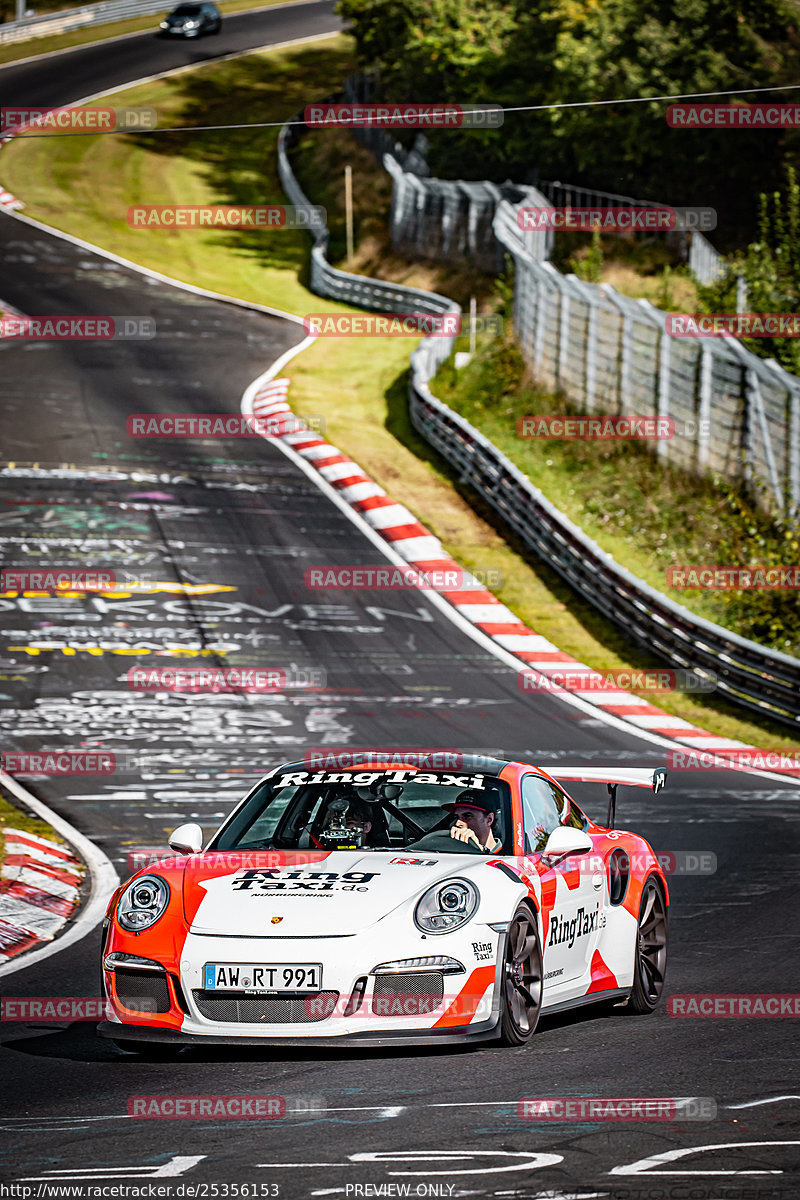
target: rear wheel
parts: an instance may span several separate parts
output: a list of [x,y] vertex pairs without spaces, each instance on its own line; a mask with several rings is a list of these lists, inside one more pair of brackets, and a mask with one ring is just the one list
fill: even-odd
[[535,1031],[540,1015],[542,987],[542,953],[534,913],[525,905],[520,905],[509,925],[501,979],[501,1003],[502,1007],[501,1038],[506,1045],[521,1045],[526,1043]]
[[651,876],[645,883],[641,898],[637,932],[636,955],[633,988],[628,1002],[627,1011],[637,1014],[650,1013],[656,1006],[663,990],[667,958],[667,937],[668,933],[666,904],[662,890],[656,879]]

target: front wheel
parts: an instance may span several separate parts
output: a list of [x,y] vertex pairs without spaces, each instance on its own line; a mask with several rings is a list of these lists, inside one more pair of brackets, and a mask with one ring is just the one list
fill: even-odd
[[501,1003],[502,1007],[501,1040],[505,1045],[523,1045],[532,1037],[538,1023],[541,1005],[543,967],[541,946],[534,915],[526,905],[520,905],[510,923],[507,938],[501,978]]
[[636,953],[633,988],[627,1006],[627,1011],[636,1014],[645,1014],[653,1011],[659,1001],[664,985],[667,956],[667,910],[662,890],[655,878],[651,876],[645,883],[641,898],[637,932]]

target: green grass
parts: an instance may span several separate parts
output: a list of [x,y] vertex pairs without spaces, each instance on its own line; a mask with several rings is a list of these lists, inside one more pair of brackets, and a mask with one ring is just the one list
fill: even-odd
[[0,786],[0,868],[5,860],[5,840],[2,830],[5,826],[22,831],[65,845],[64,840],[44,821],[29,814],[11,803],[6,797],[6,794]]
[[490,345],[461,372],[456,372],[452,360],[441,369],[433,387],[438,397],[469,420],[543,491],[547,498],[628,569],[693,612],[751,639],[790,654],[800,654],[800,607],[793,592],[684,591],[668,587],[667,571],[670,567],[712,564],[752,566],[760,564],[789,565],[800,561],[800,532],[748,504],[735,490],[709,478],[699,478],[658,461],[652,452],[636,442],[557,441],[520,438],[517,432],[519,418],[529,414],[562,413],[577,410],[529,382],[517,347],[499,340]]
[[[611,284],[621,295],[649,300],[655,306],[668,311],[697,311],[699,306],[697,287],[687,267],[665,241],[652,238],[638,240],[633,235],[605,233],[600,236],[600,276],[594,282]],[[555,235],[552,264],[563,273],[575,272],[580,278],[587,278],[586,269],[593,237],[587,233],[558,231]]]
[[[291,156],[293,170],[305,193],[326,208],[329,231],[329,259],[336,266],[353,272],[446,294],[467,308],[474,294],[482,307],[491,296],[495,285],[494,277],[468,262],[457,268],[451,264],[420,260],[409,262],[393,250],[388,225],[392,191],[391,177],[377,163],[375,157],[346,130],[333,129],[322,132],[305,133]],[[346,262],[345,205],[344,173],[346,164],[352,167],[354,230],[354,254],[351,263]]]
[[[18,139],[4,148],[2,165],[4,185],[26,201],[26,212],[55,227],[103,245],[106,249],[182,280],[250,300],[300,312],[308,311],[310,296],[302,284],[307,268],[309,237],[302,232],[267,230],[140,230],[127,226],[127,208],[135,204],[260,203],[284,199],[276,171],[277,128],[176,133]],[[156,108],[161,126],[253,123],[283,120],[331,88],[330,80],[346,75],[355,65],[346,39],[339,38],[300,49],[260,52],[120,92],[118,102]]]
[[[306,286],[309,240],[304,234],[199,230],[133,231],[124,222],[129,204],[284,201],[275,168],[276,130],[149,135],[14,142],[3,153],[3,183],[26,201],[30,215],[147,266],[204,288],[301,313],[342,309],[309,293]],[[326,418],[326,435],[431,529],[451,555],[469,569],[499,568],[505,580],[497,595],[528,624],[569,653],[596,668],[653,665],[627,643],[621,633],[580,600],[547,568],[529,559],[409,423],[407,408],[408,359],[415,339],[321,339],[291,365],[294,411]],[[119,103],[157,107],[162,124],[284,120],[305,104],[333,92],[354,64],[350,40],[342,37],[297,48],[249,55],[237,61],[210,65],[119,94]],[[487,282],[468,270],[455,277],[445,266],[390,260],[385,233],[369,207],[385,211],[388,192],[365,195],[357,182],[358,262],[379,260],[385,274],[453,295],[487,294]],[[356,144],[338,136],[323,146],[318,134],[316,152],[301,143],[297,164],[311,201],[329,206],[340,254],[341,168],[346,159],[365,172],[370,168]],[[786,729],[771,722],[751,720],[729,705],[679,695],[652,698],[668,711],[723,735],[765,746],[790,746]]]
[[[176,4],[165,4],[163,11],[158,14],[105,24],[40,38],[31,39],[21,43],[0,47],[0,65],[25,59],[123,36],[127,34],[144,32],[151,30],[155,33],[159,23]],[[255,11],[282,3],[285,0],[262,0],[257,4],[250,0],[215,0],[223,15],[240,12]],[[78,6],[59,0],[36,6],[37,15],[53,14],[65,8]]]

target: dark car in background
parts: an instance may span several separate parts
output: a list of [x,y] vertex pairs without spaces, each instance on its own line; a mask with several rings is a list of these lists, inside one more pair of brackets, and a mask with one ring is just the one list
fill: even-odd
[[207,34],[219,34],[221,27],[221,14],[215,3],[181,3],[160,23],[160,34],[167,36],[191,38]]

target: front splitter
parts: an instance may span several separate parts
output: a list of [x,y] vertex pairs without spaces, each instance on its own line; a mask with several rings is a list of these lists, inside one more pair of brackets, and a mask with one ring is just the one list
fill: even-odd
[[98,1024],[97,1031],[99,1035],[121,1043],[128,1041],[147,1042],[180,1046],[226,1045],[277,1046],[296,1048],[311,1047],[362,1046],[367,1047],[463,1045],[491,1041],[500,1035],[500,1020],[493,1023],[483,1023],[475,1028],[463,1027],[457,1030],[421,1031],[414,1030],[356,1033],[333,1036],[282,1037],[223,1034],[188,1034],[181,1031],[103,1021]]

